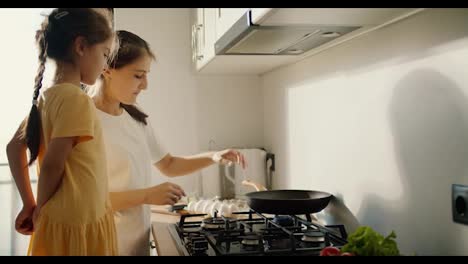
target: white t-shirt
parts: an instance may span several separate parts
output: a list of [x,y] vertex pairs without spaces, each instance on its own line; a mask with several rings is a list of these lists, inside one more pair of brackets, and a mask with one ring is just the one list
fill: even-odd
[[[159,161],[167,154],[156,141],[151,125],[147,118],[148,126],[134,120],[124,109],[122,114],[118,116],[113,116],[98,109],[98,115],[101,120],[107,159],[107,166],[109,178],[109,191],[113,192],[126,191],[150,187],[152,183],[151,179],[153,174],[154,164]],[[150,209],[148,205],[139,206],[119,211],[114,213],[114,217],[117,231],[119,252],[120,255],[149,255],[150,217]]]

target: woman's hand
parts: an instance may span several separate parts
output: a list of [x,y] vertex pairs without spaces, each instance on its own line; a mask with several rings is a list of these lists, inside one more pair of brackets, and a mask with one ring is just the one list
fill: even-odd
[[33,206],[24,206],[17,216],[15,222],[15,227],[16,231],[24,235],[31,235],[34,230],[33,219],[33,215],[36,207],[35,205]]
[[145,204],[162,205],[173,205],[179,201],[182,197],[186,195],[183,189],[178,185],[168,182],[158,185],[145,189],[146,192],[145,197]]
[[238,151],[231,149],[228,149],[217,152],[214,153],[212,158],[214,162],[227,165],[229,166],[233,164],[231,163],[236,163],[242,166],[243,169],[245,169],[247,165],[245,159],[245,157]]

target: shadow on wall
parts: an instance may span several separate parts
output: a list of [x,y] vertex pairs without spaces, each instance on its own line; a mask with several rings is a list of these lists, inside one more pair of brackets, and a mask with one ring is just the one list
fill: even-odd
[[[290,122],[288,115],[291,106],[288,95],[295,87],[307,87],[314,90],[317,82],[345,76],[357,76],[361,74],[366,74],[370,71],[403,64],[449,51],[466,48],[466,38],[468,34],[468,9],[429,9],[407,19],[340,45],[296,63],[263,75],[263,84],[265,111],[265,138],[266,146],[277,154],[278,167],[274,181],[274,188],[290,188],[293,184],[291,178],[296,177],[290,173],[288,157],[293,146],[288,143]],[[350,90],[355,88],[349,86]]]
[[[430,69],[419,69],[408,74],[398,82],[389,106],[389,119],[394,139],[395,156],[404,190],[402,199],[396,204],[373,195],[365,198],[358,216],[365,225],[369,225],[386,234],[392,230],[396,231],[398,244],[402,253],[424,255],[449,255],[468,251],[468,246],[460,245],[460,234],[455,234],[451,217],[451,185],[464,177],[468,164],[468,101],[465,96],[455,83],[440,73]],[[466,247],[464,251],[453,247]]]

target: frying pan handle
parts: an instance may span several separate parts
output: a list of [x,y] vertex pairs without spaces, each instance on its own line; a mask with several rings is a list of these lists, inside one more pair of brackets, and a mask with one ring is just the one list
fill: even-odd
[[253,182],[249,180],[243,180],[242,183],[245,186],[250,186],[256,189],[256,191],[266,191],[267,189],[262,185],[258,183]]

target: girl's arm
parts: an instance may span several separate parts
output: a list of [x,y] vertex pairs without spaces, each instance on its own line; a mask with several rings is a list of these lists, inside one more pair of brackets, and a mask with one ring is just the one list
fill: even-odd
[[26,120],[21,123],[15,134],[7,146],[7,154],[10,170],[21,197],[23,204],[24,208],[34,208],[36,204],[33,193],[31,187],[27,158],[27,146],[25,141],[22,137],[22,129],[25,124]]
[[38,182],[38,187],[37,208],[39,209],[54,195],[58,188],[62,179],[64,172],[64,166],[67,159],[78,139],[78,137],[61,137],[57,138],[53,138],[49,144],[41,166]]
[[21,211],[18,214],[15,220],[15,230],[24,235],[31,235],[34,229],[32,219],[33,213],[36,207],[36,202],[31,187],[27,158],[27,146],[25,141],[22,136],[22,131],[26,121],[24,120],[19,127],[7,146],[7,156],[11,173],[20,194],[23,204]]

